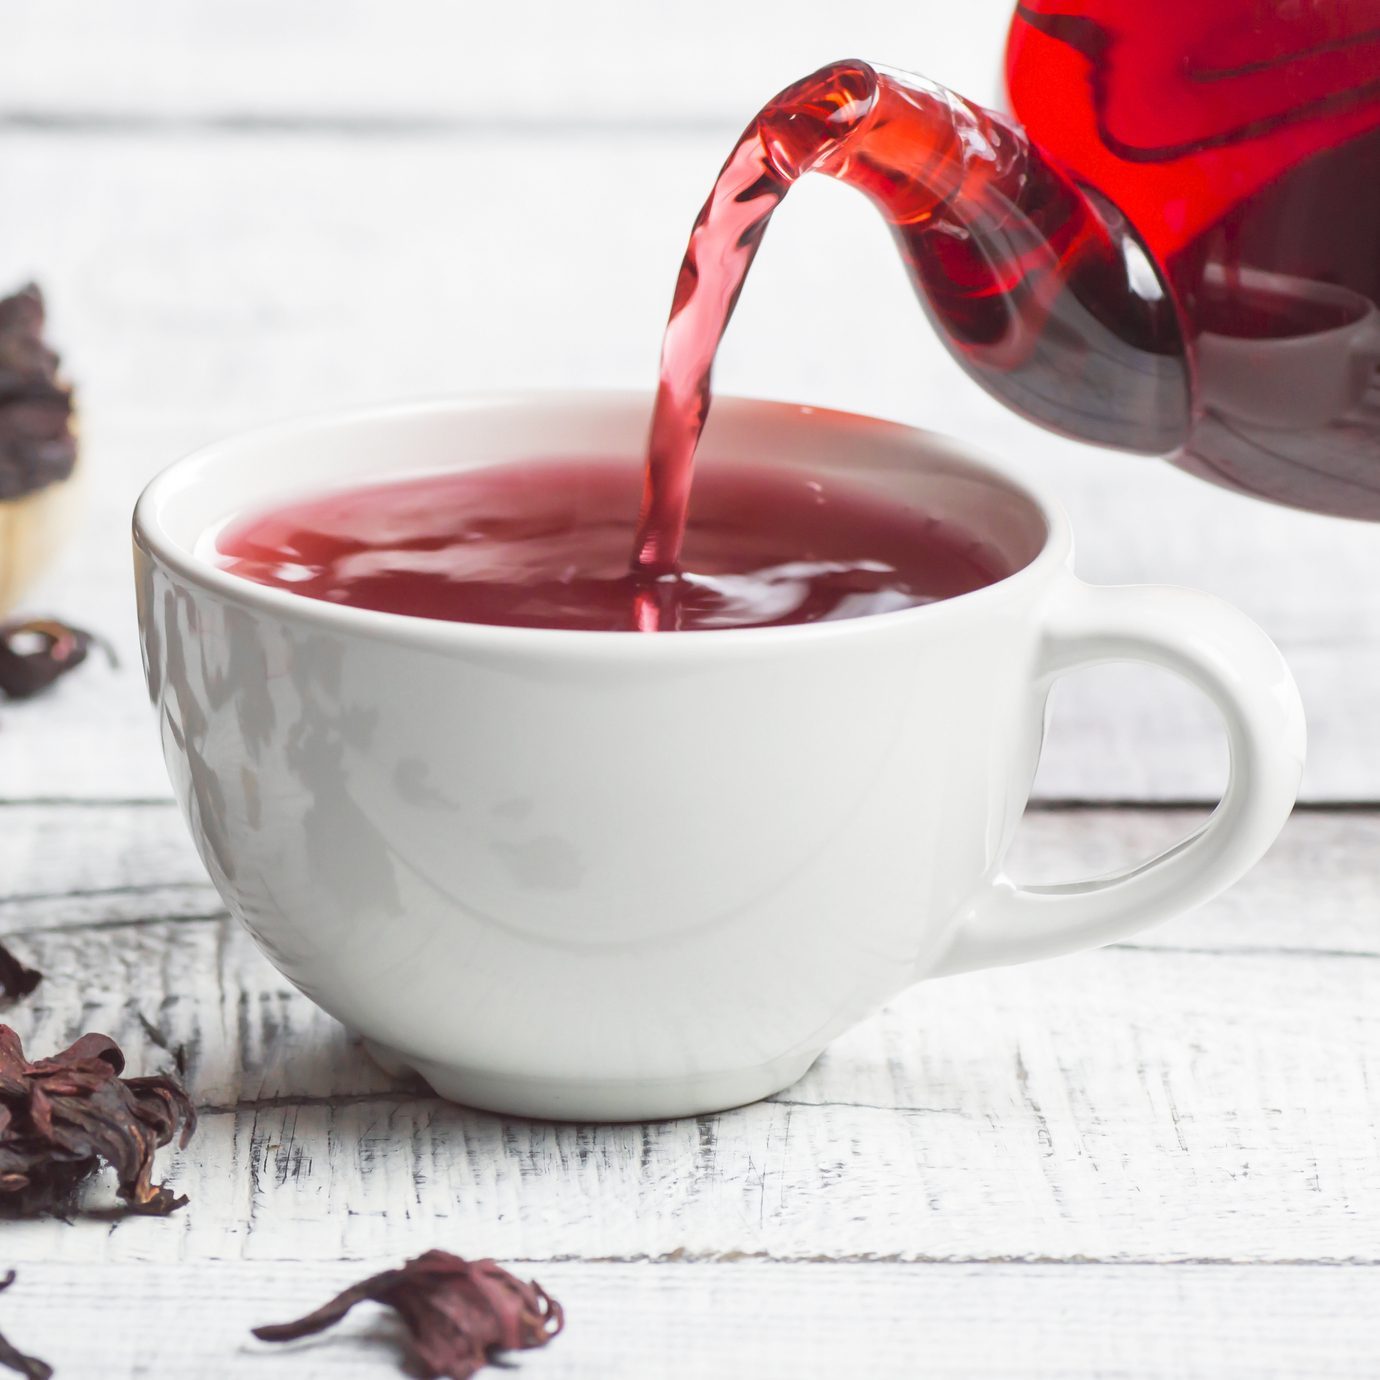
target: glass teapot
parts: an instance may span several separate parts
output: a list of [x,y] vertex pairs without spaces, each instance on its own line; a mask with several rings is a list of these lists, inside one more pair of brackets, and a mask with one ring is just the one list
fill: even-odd
[[1007,49],[1007,84],[1018,124],[923,80],[855,63],[824,70],[848,94],[851,130],[813,167],[868,192],[889,218],[921,301],[955,358],[991,393],[1037,423],[1093,443],[1160,455],[1221,485],[1300,508],[1380,521],[1380,19],[1378,0],[1027,0],[1017,9]]

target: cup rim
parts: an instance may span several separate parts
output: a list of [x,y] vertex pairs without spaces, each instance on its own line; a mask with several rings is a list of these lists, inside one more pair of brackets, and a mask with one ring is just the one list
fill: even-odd
[[1057,501],[960,440],[900,422],[816,405],[730,395],[715,395],[716,411],[764,411],[780,417],[807,415],[819,424],[888,435],[916,446],[919,459],[960,467],[1019,496],[1037,513],[1045,528],[1044,542],[1033,558],[1014,572],[978,589],[919,606],[850,618],[781,626],[698,629],[684,636],[639,636],[628,631],[516,627],[435,619],[330,603],[245,579],[210,563],[169,532],[161,519],[165,503],[209,470],[247,448],[341,427],[431,413],[510,409],[523,407],[642,406],[650,418],[653,394],[642,390],[592,388],[503,390],[430,396],[298,415],[240,432],[202,446],[166,466],[141,490],[132,515],[133,543],[186,582],[231,602],[292,621],[396,644],[440,650],[491,649],[541,651],[556,647],[615,655],[668,656],[693,654],[695,648],[864,636],[881,628],[913,623],[938,625],[1018,598],[1068,561],[1073,545],[1067,516]]

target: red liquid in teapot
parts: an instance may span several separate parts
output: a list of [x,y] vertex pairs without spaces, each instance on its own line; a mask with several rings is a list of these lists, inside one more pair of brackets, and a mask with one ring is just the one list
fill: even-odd
[[1095,443],[1162,455],[1223,484],[1291,505],[1380,521],[1380,0],[1313,0],[1285,11],[1228,0],[1030,0],[1019,8],[1009,44],[1008,83],[1022,127],[923,80],[848,61],[824,68],[778,95],[753,119],[728,158],[695,225],[680,273],[666,334],[634,565],[648,573],[674,568],[689,495],[694,447],[709,409],[712,360],[773,210],[798,176],[817,171],[865,191],[889,222],[913,283],[941,339],[971,376],[1012,408],[1049,428]]
[[1380,0],[1312,0],[1296,5],[1263,5],[1234,0],[1027,0],[1018,8],[1008,47],[1008,83],[1015,112],[1040,148],[1112,201],[1130,219],[1172,286],[1197,368],[1197,413],[1179,463],[1212,479],[1277,501],[1336,514],[1380,520],[1380,80]]
[[329,602],[427,618],[506,626],[590,630],[692,630],[810,623],[899,610],[974,591],[1010,573],[1003,558],[965,532],[904,505],[815,473],[741,465],[704,466],[696,481],[694,509],[679,570],[654,579],[636,577],[627,564],[640,476],[628,464],[552,460],[499,465],[315,495],[285,506],[233,519],[216,537],[212,557],[220,566],[251,580]]

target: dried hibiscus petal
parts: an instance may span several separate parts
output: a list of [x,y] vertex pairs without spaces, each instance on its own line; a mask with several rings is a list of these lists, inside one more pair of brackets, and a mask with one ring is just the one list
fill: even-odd
[[42,293],[31,283],[0,302],[0,500],[12,499],[69,478],[77,457],[77,443],[73,425],[73,393],[59,375],[59,358],[43,341],[45,314]]
[[254,1335],[264,1341],[287,1341],[320,1332],[342,1319],[356,1303],[370,1300],[392,1307],[400,1316],[410,1336],[412,1357],[420,1374],[431,1379],[467,1380],[502,1352],[543,1346],[559,1333],[564,1323],[562,1308],[534,1282],[524,1283],[489,1259],[468,1261],[444,1251],[431,1250],[396,1269],[377,1274],[347,1289],[322,1307],[295,1322],[254,1328]]
[[0,624],[0,691],[12,698],[27,698],[37,693],[83,662],[96,639],[92,634],[49,618]]
[[[26,1355],[13,1346],[4,1336],[0,1334],[0,1364],[22,1375],[28,1380],[49,1380],[53,1373],[52,1367],[38,1358]],[[15,1282],[16,1274],[12,1269],[0,1279],[0,1291],[7,1289]]]
[[131,1211],[164,1216],[187,1202],[151,1180],[155,1151],[171,1142],[181,1126],[179,1145],[185,1147],[196,1125],[195,1111],[184,1089],[171,1075],[123,1079],[124,1055],[115,1042],[100,1034],[86,1034],[61,1054],[31,1063],[25,1056],[19,1036],[8,1026],[0,1025],[0,1209],[13,1215],[66,1214],[84,1183],[104,1161],[116,1171],[118,1191]]
[[9,1001],[17,1000],[31,993],[42,980],[42,973],[29,967],[14,955],[4,944],[0,943],[0,996]]

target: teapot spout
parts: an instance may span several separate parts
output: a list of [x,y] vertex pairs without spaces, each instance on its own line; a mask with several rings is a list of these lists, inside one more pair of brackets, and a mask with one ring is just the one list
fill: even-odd
[[757,114],[734,146],[697,218],[681,266],[665,333],[632,566],[639,576],[653,580],[675,571],[685,530],[695,449],[709,411],[714,356],[771,216],[792,185],[805,173],[821,172],[865,192],[888,219],[918,295],[945,345],[971,376],[1008,406],[1042,425],[1085,441],[1156,455],[1179,450],[1189,435],[1191,378],[1177,306],[1151,257],[1114,206],[1084,191],[1042,158],[1017,127],[934,84],[852,60],[827,66],[782,91]]
[[920,301],[947,348],[974,379],[1011,408],[1046,427],[1092,443],[1152,454],[1169,454],[1184,445],[1191,425],[1192,379],[1190,359],[1174,298],[1156,263],[1118,209],[1050,164],[1012,122],[923,79],[875,67],[876,83],[866,114],[813,167],[868,194],[888,220]]

